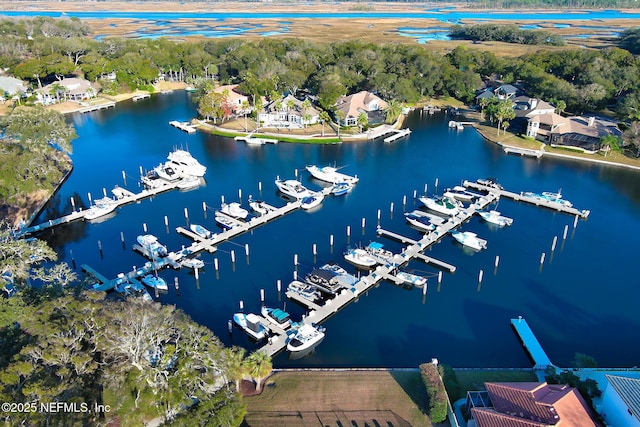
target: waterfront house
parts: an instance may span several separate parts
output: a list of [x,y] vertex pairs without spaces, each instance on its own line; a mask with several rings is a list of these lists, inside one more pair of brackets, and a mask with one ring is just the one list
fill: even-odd
[[609,427],[640,427],[640,379],[636,378],[632,378],[616,375],[605,375],[607,381],[605,385],[602,401],[599,411]]
[[74,77],[72,78],[65,78],[45,86],[36,90],[36,95],[38,102],[46,105],[58,102],[67,101],[83,101],[97,97],[97,91],[88,80],[80,78]]
[[23,81],[13,77],[5,76],[0,76],[0,101],[4,102],[9,99],[17,99],[27,93],[28,89],[26,84]]
[[226,99],[226,104],[230,107],[232,114],[239,115],[243,115],[249,112],[249,109],[245,109],[242,105],[247,105],[249,102],[249,98],[245,95],[241,93],[237,90],[238,84],[234,84],[232,85],[226,85],[220,86],[213,90],[213,92],[222,94]]
[[593,154],[599,150],[601,145],[601,140],[604,136],[611,135],[620,137],[622,133],[616,123],[605,119],[593,117],[564,117],[555,113],[546,113],[533,116],[529,118],[527,126],[526,135],[533,138],[540,140],[552,146],[561,146],[579,149],[587,153]]
[[596,427],[597,425],[585,401],[576,389],[567,385],[551,385],[544,382],[514,382],[512,383],[485,383],[486,391],[471,391],[467,393],[466,411],[470,414],[469,426],[480,427],[544,427],[548,426],[577,427]]
[[272,101],[265,106],[264,111],[258,114],[258,119],[262,127],[291,128],[299,128],[319,122],[319,111],[313,107],[313,105],[305,107],[305,103],[290,94],[280,100],[276,100]]
[[336,110],[340,111],[342,120],[341,124],[345,126],[356,126],[360,113],[366,113],[370,123],[375,121],[373,115],[380,112],[388,107],[387,103],[376,95],[367,91],[362,91],[348,96],[342,96],[336,101],[335,106]]

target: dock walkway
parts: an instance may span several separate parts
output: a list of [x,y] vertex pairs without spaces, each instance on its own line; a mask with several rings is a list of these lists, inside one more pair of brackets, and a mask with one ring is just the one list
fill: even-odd
[[554,366],[542,347],[525,319],[520,316],[518,319],[511,319],[511,324],[522,342],[523,346],[530,356],[534,363],[534,369],[539,370],[544,370],[550,366]]
[[544,150],[540,150],[523,148],[512,146],[502,145],[504,152],[508,154],[519,154],[523,156],[527,156],[539,158],[544,155]]

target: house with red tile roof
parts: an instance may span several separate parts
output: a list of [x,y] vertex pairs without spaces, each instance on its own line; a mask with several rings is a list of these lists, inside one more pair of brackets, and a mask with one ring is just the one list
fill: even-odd
[[469,427],[598,427],[589,408],[577,389],[564,385],[551,385],[544,382],[539,383],[523,382],[521,383],[485,383],[486,391],[480,392],[469,392],[467,398],[467,410],[471,417],[468,424]]
[[237,91],[238,84],[234,84],[232,85],[223,85],[218,87],[213,90],[213,92],[218,93],[225,95],[227,105],[229,106],[233,114],[237,115],[241,115],[245,114],[243,107],[244,102],[249,102],[249,98],[245,95]]
[[366,91],[360,91],[360,92],[347,96],[342,96],[336,101],[335,106],[336,110],[340,111],[343,118],[341,124],[345,126],[356,126],[357,124],[358,117],[362,112],[368,115],[385,109],[389,106],[386,102],[373,93]]

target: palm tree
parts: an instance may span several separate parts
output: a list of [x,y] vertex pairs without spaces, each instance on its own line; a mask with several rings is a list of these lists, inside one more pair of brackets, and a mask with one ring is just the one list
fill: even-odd
[[235,382],[236,391],[240,391],[240,383],[246,371],[246,366],[244,357],[246,352],[247,351],[243,348],[235,346],[230,348],[225,348],[225,359],[228,376]]
[[241,107],[243,111],[245,121],[245,125],[244,127],[246,132],[248,128],[247,121],[247,117],[250,106],[248,100],[243,100],[245,101],[242,101]]
[[363,130],[363,126],[366,126],[368,123],[368,117],[366,113],[362,112],[358,115],[357,120],[357,124],[358,124],[360,128],[360,132],[361,134]]
[[325,134],[324,131],[325,122],[331,120],[331,118],[328,112],[323,110],[319,114],[319,119],[321,120],[322,124],[322,136],[324,137]]
[[263,379],[267,377],[271,373],[273,368],[272,366],[271,357],[262,351],[259,350],[252,353],[246,360],[247,371],[254,379],[256,383],[256,390],[259,394],[261,391]]
[[385,120],[389,123],[394,122],[402,112],[402,106],[396,99],[390,100],[386,109],[385,110]]

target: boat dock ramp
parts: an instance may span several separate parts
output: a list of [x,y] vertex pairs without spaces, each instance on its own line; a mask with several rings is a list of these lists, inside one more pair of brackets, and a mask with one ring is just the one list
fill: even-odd
[[534,363],[534,369],[544,370],[550,366],[554,366],[539,342],[525,319],[520,316],[516,319],[511,319],[511,324],[528,354]]
[[485,191],[499,195],[501,197],[503,196],[511,199],[549,208],[561,212],[581,217],[584,219],[588,217],[591,212],[588,210],[579,210],[573,207],[566,206],[560,203],[542,200],[538,198],[528,196],[522,193],[516,193],[504,190],[495,186],[491,186],[480,184],[476,182],[464,181],[463,186],[469,187]]
[[191,134],[195,133],[197,129],[196,126],[191,125],[189,122],[182,122],[174,120],[169,122],[170,125],[176,128],[186,132],[189,134]]

